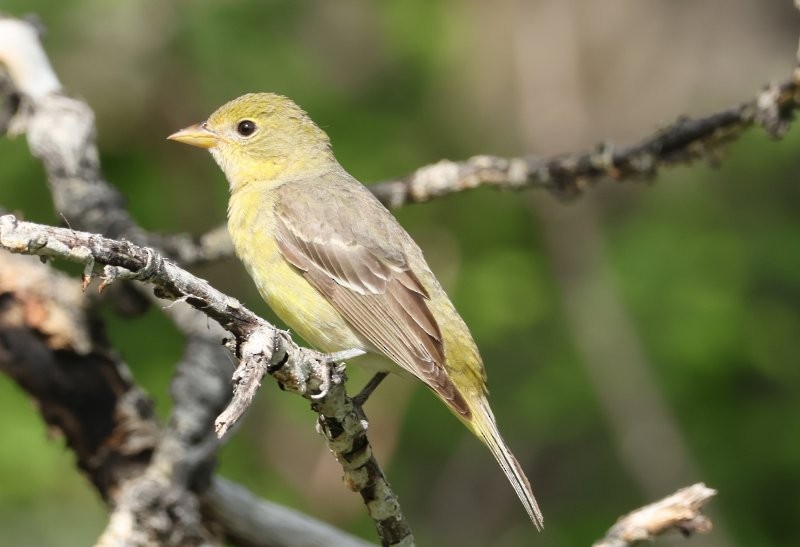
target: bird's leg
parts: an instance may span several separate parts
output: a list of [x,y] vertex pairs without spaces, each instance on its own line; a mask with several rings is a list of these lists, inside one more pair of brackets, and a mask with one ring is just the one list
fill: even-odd
[[[354,405],[360,409],[372,393],[389,373],[386,372],[379,372],[374,375],[359,393],[352,398]],[[334,363],[346,360],[363,355],[367,352],[358,348],[353,348],[326,354],[330,362]]]
[[364,404],[372,393],[387,376],[389,372],[379,372],[374,375],[359,393],[352,398],[353,404],[359,408],[363,407]]

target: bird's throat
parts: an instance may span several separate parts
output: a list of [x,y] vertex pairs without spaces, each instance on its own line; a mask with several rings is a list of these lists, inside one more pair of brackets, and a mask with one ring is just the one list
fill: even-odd
[[246,156],[239,156],[235,161],[231,161],[231,156],[211,149],[212,155],[224,173],[229,183],[231,192],[242,190],[255,184],[261,186],[275,186],[302,177],[306,177],[316,172],[323,172],[330,169],[332,159],[328,154],[310,155],[298,157],[294,155],[279,157],[262,156],[256,159],[252,159]]

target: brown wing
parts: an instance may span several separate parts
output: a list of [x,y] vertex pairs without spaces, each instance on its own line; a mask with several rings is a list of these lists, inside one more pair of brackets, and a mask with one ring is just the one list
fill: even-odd
[[470,414],[467,404],[450,379],[444,367],[445,358],[442,335],[438,325],[428,306],[429,295],[409,266],[404,250],[404,239],[409,238],[388,211],[358,182],[340,178],[349,176],[343,172],[312,184],[300,182],[289,183],[277,189],[276,212],[276,236],[279,249],[288,262],[303,272],[307,280],[337,309],[353,328],[381,352],[410,373],[422,380],[464,417]]

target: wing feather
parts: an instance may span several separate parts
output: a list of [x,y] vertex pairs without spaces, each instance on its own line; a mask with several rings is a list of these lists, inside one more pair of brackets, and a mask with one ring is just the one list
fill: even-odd
[[439,326],[428,305],[429,294],[412,270],[403,251],[406,235],[393,218],[367,190],[357,183],[336,186],[332,191],[329,184],[316,185],[301,197],[297,196],[298,188],[281,187],[276,202],[276,236],[279,249],[288,262],[303,272],[306,278],[374,348],[408,371],[422,380],[464,417],[469,417],[470,410],[462,396],[453,384],[445,367],[444,341]]

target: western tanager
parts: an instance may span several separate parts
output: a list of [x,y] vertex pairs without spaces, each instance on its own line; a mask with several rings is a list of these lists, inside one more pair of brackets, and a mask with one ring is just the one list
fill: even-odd
[[168,138],[209,150],[229,181],[228,227],[237,253],[266,302],[287,325],[324,353],[358,350],[386,356],[386,371],[409,373],[427,385],[468,428],[487,445],[513,487],[537,529],[543,526],[542,516],[526,476],[499,433],[487,399],[486,376],[480,355],[469,331],[425,261],[422,251],[386,208],[339,164],[332,152],[328,136],[292,100],[272,93],[247,94],[220,107],[204,122],[176,132]]

